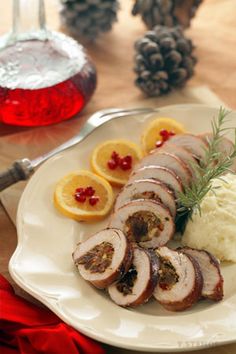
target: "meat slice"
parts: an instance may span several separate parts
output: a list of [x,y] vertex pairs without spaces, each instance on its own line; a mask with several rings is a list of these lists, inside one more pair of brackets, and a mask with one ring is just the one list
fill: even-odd
[[198,262],[203,277],[203,281],[202,296],[209,299],[216,301],[222,300],[223,296],[223,278],[220,271],[219,263],[215,257],[207,251],[194,249],[188,247],[184,247],[179,249],[179,251],[191,256]]
[[175,227],[173,219],[168,209],[157,201],[140,199],[129,202],[118,209],[112,214],[109,227],[121,229],[129,240],[136,243],[140,246],[146,248],[156,248],[166,244],[172,237],[174,233]]
[[205,158],[206,151],[207,147],[208,146],[206,142],[198,136],[191,134],[177,134],[169,139],[170,142],[181,147],[183,147],[191,153],[196,159],[201,160]]
[[162,147],[155,150],[153,151],[161,151],[159,152],[165,151],[173,154],[185,162],[191,172],[191,173],[193,180],[196,176],[196,173],[194,167],[197,163],[197,161],[189,151],[185,148],[172,143],[170,141],[166,141]]
[[160,304],[168,310],[173,311],[182,311],[192,306],[199,298],[201,294],[203,284],[202,275],[198,263],[190,256],[180,252],[165,247],[161,247],[155,251],[160,258],[161,265],[160,268],[160,278],[156,288],[155,289],[153,295]]
[[[232,141],[224,136],[222,136],[218,146],[218,151],[222,154],[222,158],[229,157],[232,153],[234,150],[234,145]],[[199,135],[207,144],[211,141],[212,137],[212,133],[204,133]],[[236,172],[236,158],[234,158],[230,168],[233,171],[231,172]]]
[[137,199],[150,199],[155,200],[161,203],[167,207],[170,211],[172,216],[175,217],[176,213],[176,205],[174,195],[173,193],[166,185],[159,181],[150,179],[144,179],[142,180],[138,180],[126,185],[117,196],[114,208],[114,212],[123,205],[128,202]]
[[127,239],[122,231],[114,228],[103,230],[95,234],[85,241],[77,245],[75,252],[72,255],[74,262],[83,278],[91,283],[98,288],[105,288],[118,279],[128,270],[131,264],[133,256],[132,248]]
[[133,262],[130,268],[123,278],[117,282],[112,284],[108,288],[108,292],[112,300],[117,304],[124,307],[135,307],[148,301],[152,294],[157,284],[158,278],[159,264],[159,260],[153,251],[149,251],[138,247],[134,247],[134,253]]
[[175,173],[181,180],[183,185],[190,185],[190,184],[192,177],[191,172],[186,164],[180,159],[176,156],[168,152],[159,152],[157,151],[146,156],[138,163],[137,168],[139,168],[152,165],[153,166],[158,166],[165,167],[169,169]]
[[170,189],[174,192],[176,198],[178,197],[178,193],[183,191],[183,185],[180,179],[174,172],[169,169],[164,167],[154,166],[145,166],[147,167],[142,167],[139,169],[133,172],[130,177],[128,183],[134,182],[134,181],[142,179],[152,179],[157,180],[163,183]]

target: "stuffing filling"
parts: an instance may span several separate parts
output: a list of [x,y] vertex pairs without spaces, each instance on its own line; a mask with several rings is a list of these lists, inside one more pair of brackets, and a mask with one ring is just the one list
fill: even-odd
[[159,217],[153,213],[149,211],[138,211],[128,217],[126,221],[125,228],[125,232],[129,239],[133,240],[137,242],[141,242],[150,241],[153,237],[157,237],[159,236],[161,231],[164,229],[164,225]]
[[114,249],[110,242],[103,242],[102,243],[96,246],[90,250],[84,255],[79,258],[77,262],[77,264],[83,264],[86,270],[88,270],[92,273],[102,273],[110,266],[114,252]]
[[170,261],[166,258],[162,257],[160,257],[161,264],[159,272],[160,278],[159,282],[159,286],[164,290],[169,290],[178,282],[179,278],[179,276],[176,271],[174,267]]
[[129,270],[124,276],[117,284],[116,287],[119,292],[123,293],[124,297],[125,296],[132,293],[132,289],[134,285],[137,278],[137,271],[134,265],[131,265],[130,269]]

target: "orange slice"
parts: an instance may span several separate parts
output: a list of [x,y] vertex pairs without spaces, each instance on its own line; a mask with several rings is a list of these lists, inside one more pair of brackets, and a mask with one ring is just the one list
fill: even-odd
[[[140,148],[134,143],[127,140],[121,139],[115,140],[109,140],[104,142],[96,147],[92,154],[91,161],[91,165],[94,172],[103,177],[113,185],[116,186],[120,186],[124,185],[127,181],[132,170],[134,166],[142,157],[142,153]],[[113,152],[117,153],[121,159],[127,156],[131,156],[132,160],[131,165],[129,169],[125,170],[118,166],[114,169],[112,169],[108,166],[108,162],[111,161],[111,157]]]
[[141,138],[142,147],[145,153],[148,153],[156,147],[156,142],[163,139],[162,138],[159,132],[163,129],[174,132],[176,134],[181,134],[186,132],[185,128],[182,124],[171,118],[166,118],[162,117],[154,120],[150,122],[144,131]]
[[[75,171],[65,176],[57,183],[54,194],[54,205],[62,214],[78,221],[95,221],[104,218],[112,208],[114,198],[112,188],[106,180],[86,170],[81,170],[79,171]],[[86,200],[82,202],[77,201],[75,197],[76,190],[79,188],[85,189],[88,187],[92,187],[93,191],[93,198],[97,199],[95,204],[91,205],[91,196],[86,196]]]

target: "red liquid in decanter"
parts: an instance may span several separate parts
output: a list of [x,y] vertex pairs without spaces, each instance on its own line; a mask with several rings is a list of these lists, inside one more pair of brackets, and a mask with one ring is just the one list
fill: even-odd
[[57,34],[45,41],[35,40],[21,41],[9,46],[0,52],[0,121],[8,124],[26,126],[37,126],[53,124],[71,118],[77,113],[81,111],[90,98],[94,91],[96,86],[96,72],[95,68],[84,52],[82,47],[73,40],[66,37],[61,34]]

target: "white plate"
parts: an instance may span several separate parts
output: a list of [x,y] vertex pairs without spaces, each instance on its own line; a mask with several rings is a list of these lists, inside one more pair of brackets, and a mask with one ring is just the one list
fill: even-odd
[[[133,310],[121,308],[114,304],[108,297],[104,291],[97,290],[82,279],[73,265],[71,254],[78,242],[106,225],[107,221],[91,224],[78,223],[61,215],[53,208],[53,194],[55,183],[63,176],[69,172],[80,168],[89,168],[89,160],[91,152],[97,144],[107,138],[127,138],[139,143],[141,133],[151,116],[137,116],[116,119],[107,123],[96,130],[82,142],[74,148],[58,155],[43,164],[28,183],[20,202],[17,219],[18,246],[10,262],[10,271],[13,278],[20,286],[47,306],[66,322],[83,333],[102,342],[117,346],[136,350],[157,351],[182,351],[213,346],[236,341],[236,284],[235,280],[236,264],[222,264],[222,270],[225,281],[224,288],[225,295],[223,301],[216,303],[205,301],[200,302],[189,310],[179,313],[173,313],[165,310],[153,300],[148,303]],[[218,110],[208,107],[197,105],[179,105],[162,108],[156,116],[170,116],[184,123],[188,130],[195,133],[209,131],[212,117],[217,114]],[[236,126],[236,113],[231,113],[231,125]]]

